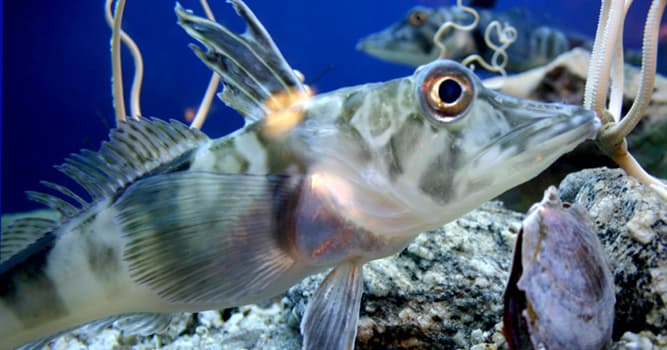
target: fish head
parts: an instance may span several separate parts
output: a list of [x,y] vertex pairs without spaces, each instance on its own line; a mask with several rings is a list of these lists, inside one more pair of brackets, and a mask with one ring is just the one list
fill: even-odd
[[[385,29],[362,38],[357,45],[357,49],[377,58],[391,62],[409,65],[415,67],[432,61],[438,58],[440,54],[440,48],[434,44],[433,37],[443,23],[448,20],[458,23],[467,23],[472,21],[472,16],[454,7],[437,9],[418,6],[411,9],[403,19]],[[459,30],[447,29],[441,39],[441,43],[445,46],[447,59],[461,60],[470,54],[475,50],[473,37],[470,33]]]
[[307,154],[309,167],[322,180],[318,182],[346,218],[368,231],[407,237],[442,225],[460,216],[509,189],[536,176],[559,157],[587,139],[595,136],[600,126],[596,113],[578,106],[538,102],[502,94],[487,88],[471,70],[453,60],[437,60],[417,69],[413,75],[385,82],[341,89],[322,96],[316,96],[308,107],[307,116],[294,133],[300,141],[298,149]]
[[449,60],[439,60],[418,68],[413,78],[422,116],[434,130],[433,145],[438,147],[430,150],[431,165],[424,172],[419,188],[436,202],[443,205],[453,212],[461,214],[515,186],[536,176],[563,155],[582,142],[595,136],[600,127],[600,122],[595,113],[579,106],[556,103],[544,103],[503,94],[487,88],[473,72],[460,64]]

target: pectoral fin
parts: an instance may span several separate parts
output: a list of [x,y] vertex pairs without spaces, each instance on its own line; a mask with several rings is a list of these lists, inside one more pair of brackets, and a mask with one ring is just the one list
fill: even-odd
[[112,319],[109,319],[115,326],[121,328],[125,334],[127,334],[147,336],[152,334],[165,332],[177,314],[159,313],[134,313],[117,316]]
[[362,270],[360,264],[346,262],[334,268],[326,277],[308,303],[301,325],[301,332],[304,336],[302,349],[353,349],[356,337],[360,306],[363,289],[362,284]]
[[220,307],[233,306],[257,301],[278,294],[306,275],[285,247],[280,228],[285,217],[291,192],[290,178],[284,176],[235,174],[217,174],[196,172],[159,175],[143,180],[129,188],[115,205],[119,211],[118,218],[127,240],[124,256],[129,265],[131,276],[139,283],[147,285],[168,301],[175,303],[212,303]]

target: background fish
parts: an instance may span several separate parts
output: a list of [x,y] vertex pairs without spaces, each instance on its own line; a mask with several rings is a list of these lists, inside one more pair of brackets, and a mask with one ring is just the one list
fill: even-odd
[[[506,96],[484,88],[479,79],[462,65],[444,59],[422,67],[411,76],[386,82],[349,87],[312,97],[278,50],[267,32],[242,1],[231,1],[249,29],[242,35],[176,7],[180,25],[207,48],[206,52],[193,46],[195,53],[224,79],[225,88],[220,98],[247,118],[245,127],[215,141],[178,123],[147,119],[132,121],[113,131],[110,140],[96,153],[86,151],[73,156],[58,168],[86,189],[83,196],[58,184],[44,183],[55,195],[32,193],[30,197],[60,212],[60,220],[27,219],[16,222],[2,237],[0,255],[0,348],[9,348],[95,320],[132,312],[134,320],[147,320],[154,327],[164,324],[164,313],[222,308],[256,302],[278,294],[306,276],[334,267],[309,303],[301,327],[305,349],[352,348],[356,334],[363,262],[397,253],[419,233],[444,224],[511,187],[530,178],[580,142],[595,135],[600,123],[592,112],[576,106],[540,103]],[[294,96],[286,105],[279,102],[284,95]]]
[[[502,23],[508,23],[518,31],[516,41],[507,48],[508,60],[506,68],[507,72],[518,72],[546,64],[558,55],[575,47],[592,48],[592,41],[586,37],[541,24],[528,11],[517,9],[504,12],[486,9],[476,9],[480,17],[479,25],[473,31],[449,30],[443,37],[447,58],[460,61],[473,54],[479,54],[489,63],[494,52],[484,40],[484,33],[490,22],[496,20]],[[473,22],[473,17],[456,6],[431,8],[418,6],[410,10],[405,18],[383,30],[361,39],[356,47],[370,55],[387,61],[415,66],[427,63],[439,57],[439,49],[433,42],[433,36],[441,25],[447,21],[465,25]],[[634,61],[641,60],[637,53],[629,50],[625,56]],[[495,43],[499,42],[495,34],[491,36]]]

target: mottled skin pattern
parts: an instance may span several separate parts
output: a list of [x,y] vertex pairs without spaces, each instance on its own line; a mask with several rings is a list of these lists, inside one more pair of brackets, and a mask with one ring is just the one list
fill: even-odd
[[323,168],[360,187],[356,191],[380,198],[369,205],[409,208],[410,215],[403,216],[420,222],[397,228],[398,218],[382,227],[359,223],[375,232],[397,231],[403,234],[406,229],[419,232],[442,224],[444,218],[440,216],[433,222],[417,215],[433,216],[433,212],[448,212],[447,217],[455,217],[477,206],[480,198],[491,198],[506,189],[508,182],[519,183],[531,177],[534,172],[554,160],[562,151],[549,148],[548,143],[557,143],[566,138],[587,137],[595,128],[589,114],[574,106],[538,103],[502,95],[484,88],[476,77],[469,75],[474,82],[477,96],[467,113],[454,123],[447,124],[434,121],[421,107],[416,85],[420,73],[425,74],[436,66],[445,65],[457,71],[464,68],[451,62],[441,61],[421,68],[414,76],[383,83],[343,89],[317,96],[304,108],[305,118],[286,138],[277,140],[266,139],[255,130],[262,125],[245,129],[230,137],[211,142],[211,146],[198,152],[190,169],[221,172],[237,169],[250,173],[289,173],[295,171],[308,175]]
[[[442,225],[542,171],[558,157],[595,134],[600,125],[593,112],[574,106],[538,103],[503,95],[485,88],[474,74],[454,61],[437,61],[419,68],[411,77],[341,89],[305,100],[299,105],[300,119],[286,132],[276,135],[266,133],[267,119],[256,118],[266,108],[256,100],[271,87],[297,85],[290,68],[283,62],[258,21],[241,1],[232,2],[253,30],[253,36],[238,37],[226,29],[177,9],[181,26],[212,50],[195,52],[227,79],[223,100],[247,113],[249,124],[235,133],[213,141],[178,125],[160,126],[154,121],[131,122],[126,126],[134,135],[117,137],[97,155],[91,153],[68,165],[82,168],[72,176],[94,197],[78,211],[46,201],[67,216],[43,233],[54,239],[25,245],[42,249],[24,259],[3,260],[0,270],[0,348],[10,348],[94,320],[123,313],[196,311],[248,304],[279,294],[308,275],[333,267],[333,271],[310,301],[302,325],[304,348],[348,348],[354,343],[362,285],[361,266],[364,262],[396,253],[422,231]],[[235,62],[224,55],[238,48],[259,76],[248,80],[243,65],[234,72],[226,70]],[[239,96],[244,89],[252,89],[236,81],[236,73],[247,83],[270,82],[254,95]],[[443,79],[456,79],[454,90],[440,89]],[[457,114],[437,114],[458,105]],[[50,301],[47,305],[31,302],[36,298]],[[269,53],[249,55],[264,48]],[[262,59],[271,53],[270,65]]]

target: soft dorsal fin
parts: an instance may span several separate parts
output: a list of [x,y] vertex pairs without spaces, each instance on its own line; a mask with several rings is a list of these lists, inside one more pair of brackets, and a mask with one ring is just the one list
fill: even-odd
[[2,265],[15,255],[34,244],[51,231],[59,224],[55,220],[47,218],[32,217],[30,218],[19,218],[10,223],[5,230],[4,226],[0,239],[0,271]]
[[220,98],[250,121],[260,120],[268,113],[265,103],[279,92],[286,92],[307,94],[306,88],[286,61],[261,23],[242,0],[230,0],[235,9],[248,25],[245,33],[238,35],[222,25],[194,15],[190,12],[185,10],[177,3],[175,11],[178,17],[178,22],[190,36],[199,41],[207,48],[207,53],[193,45],[191,47],[200,59],[221,76],[225,86]]
[[[191,152],[209,138],[199,130],[191,129],[177,121],[166,122],[155,118],[144,118],[140,120],[129,120],[110,132],[110,140],[104,142],[98,152],[84,150],[79,154],[73,154],[61,165],[55,168],[70,177],[84,189],[91,199],[87,200],[66,187],[49,182],[41,182],[44,186],[54,191],[56,195],[31,191],[27,192],[28,197],[59,212],[62,222],[77,215],[98,201],[115,195],[125,187],[140,178],[152,174],[168,172],[184,163]],[[3,239],[3,253],[5,248]]]

